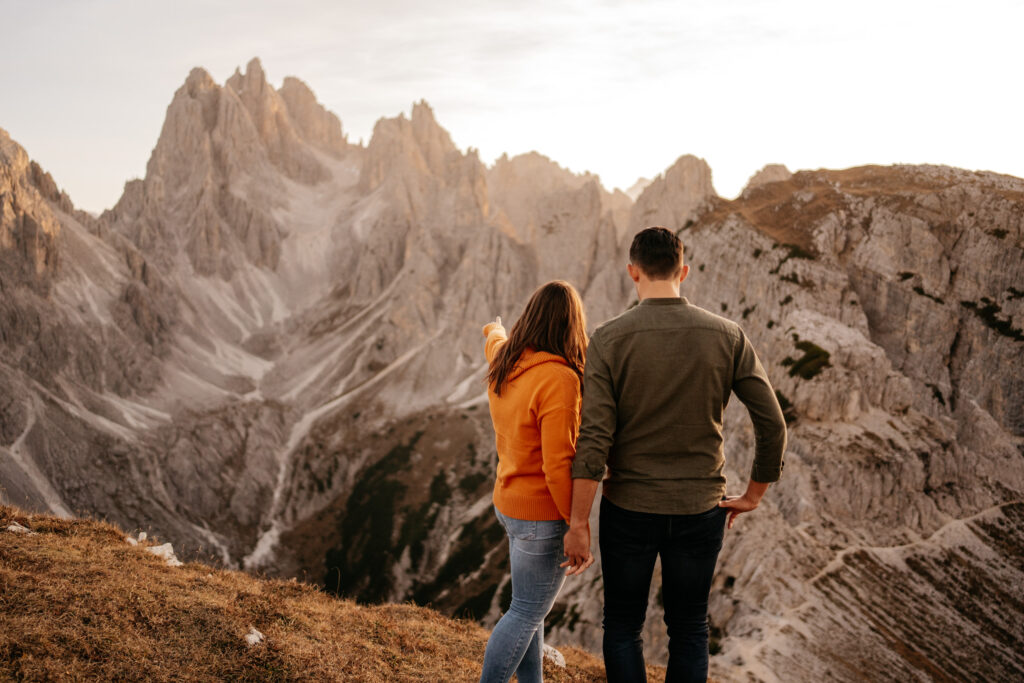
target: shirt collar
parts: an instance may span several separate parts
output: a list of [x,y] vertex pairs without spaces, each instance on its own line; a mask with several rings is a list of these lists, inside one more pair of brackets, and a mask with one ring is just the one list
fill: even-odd
[[643,299],[640,303],[640,305],[688,305],[689,303],[685,297],[679,296],[681,297],[665,297],[649,298]]

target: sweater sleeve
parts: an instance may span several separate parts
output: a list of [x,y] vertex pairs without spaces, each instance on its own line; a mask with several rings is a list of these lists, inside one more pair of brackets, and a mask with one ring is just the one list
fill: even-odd
[[740,332],[734,358],[734,374],[732,390],[746,407],[753,423],[755,435],[755,454],[750,476],[753,481],[763,483],[775,482],[780,478],[787,438],[785,422],[781,408],[765,371],[745,334]]
[[575,453],[580,421],[579,410],[579,383],[577,378],[560,372],[556,381],[549,382],[539,393],[537,419],[541,437],[542,469],[548,489],[562,517],[568,522],[571,514],[572,482],[572,465]]
[[484,326],[483,333],[486,339],[485,344],[485,357],[488,363],[492,362],[498,350],[507,340],[505,328],[497,323],[491,322]]

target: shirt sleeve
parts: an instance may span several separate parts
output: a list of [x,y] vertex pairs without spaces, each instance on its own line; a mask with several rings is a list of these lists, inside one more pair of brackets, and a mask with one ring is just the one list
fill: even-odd
[[617,424],[617,410],[610,370],[601,353],[598,336],[595,332],[588,347],[584,371],[582,418],[576,456],[573,464],[572,477],[590,479],[599,481],[603,478],[610,449],[613,443]]
[[572,465],[576,449],[580,421],[579,406],[579,385],[576,378],[562,375],[557,383],[544,392],[537,414],[541,438],[542,468],[548,489],[562,517],[567,521],[571,514],[572,480]]
[[733,383],[732,390],[746,407],[752,421],[755,434],[755,454],[750,476],[753,481],[764,483],[775,482],[780,478],[787,439],[786,425],[780,405],[764,369],[746,335],[741,331],[735,350]]

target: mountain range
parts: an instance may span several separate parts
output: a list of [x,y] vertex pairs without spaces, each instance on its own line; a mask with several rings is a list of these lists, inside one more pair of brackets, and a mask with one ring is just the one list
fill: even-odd
[[[184,555],[284,578],[297,577],[365,603],[412,601],[493,624],[510,597],[506,545],[489,505],[495,455],[485,393],[481,325],[499,315],[513,321],[535,286],[554,278],[570,280],[583,295],[591,328],[631,306],[636,297],[625,274],[626,246],[637,229],[660,224],[679,232],[692,270],[682,292],[690,302],[740,323],[760,354],[791,424],[785,471],[762,505],[727,534],[712,594],[712,674],[723,680],[1007,680],[1024,675],[1024,292],[1024,179],[939,166],[876,166],[791,173],[780,165],[765,166],[734,201],[717,196],[707,162],[688,155],[628,192],[606,190],[594,174],[574,174],[536,152],[483,164],[474,150],[459,150],[424,101],[398,117],[379,120],[366,146],[349,143],[340,122],[298,78],[273,88],[256,59],[222,84],[195,68],[175,94],[143,179],[129,181],[118,204],[98,217],[83,212],[7,133],[0,130],[0,497],[27,510],[110,519],[123,527],[156,530]],[[568,582],[548,621],[550,642],[600,649],[600,567]],[[733,401],[725,425],[730,491],[744,487],[754,447],[750,422]],[[646,635],[651,659],[664,658],[657,580]]]

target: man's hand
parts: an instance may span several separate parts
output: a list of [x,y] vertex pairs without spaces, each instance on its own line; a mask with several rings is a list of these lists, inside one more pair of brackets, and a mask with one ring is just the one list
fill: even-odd
[[736,496],[728,497],[719,503],[719,507],[729,508],[727,528],[731,529],[738,515],[751,511],[757,508],[760,500],[763,496],[769,485],[768,483],[762,483],[751,480],[743,496]]
[[737,516],[740,514],[754,510],[759,503],[747,499],[746,496],[732,496],[720,502],[719,507],[730,508],[728,516],[727,528],[731,529]]
[[590,550],[590,533],[589,524],[571,526],[564,538],[564,554],[569,558],[559,566],[567,568],[565,575],[569,576],[581,573],[593,564],[594,558]]

